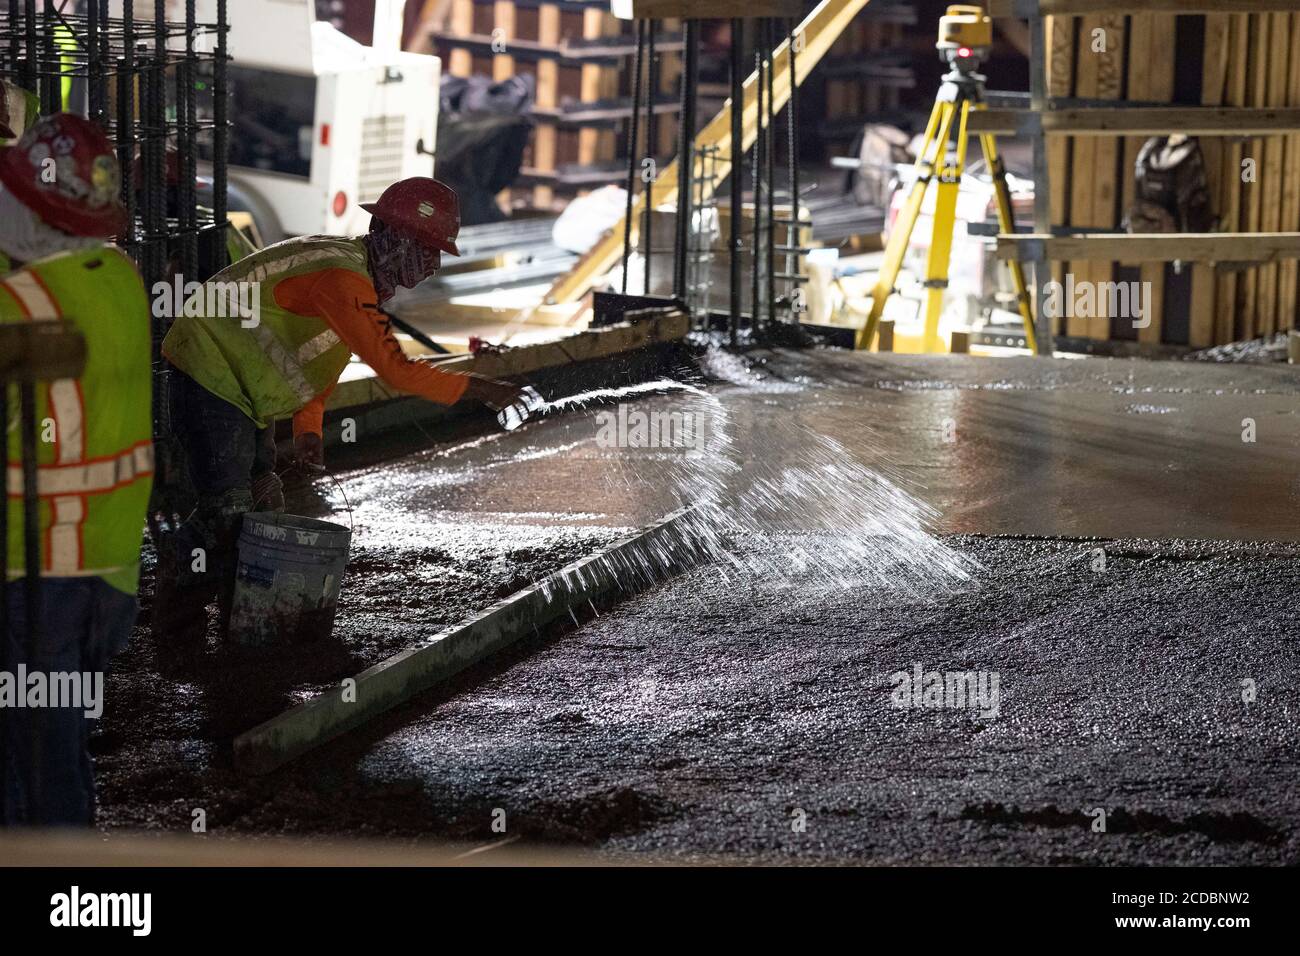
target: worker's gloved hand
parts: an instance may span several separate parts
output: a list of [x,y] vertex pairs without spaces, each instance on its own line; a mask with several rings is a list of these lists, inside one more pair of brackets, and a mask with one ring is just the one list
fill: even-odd
[[283,485],[278,475],[272,470],[255,479],[252,483],[251,493],[254,500],[253,511],[261,511],[284,512],[285,502]]
[[320,435],[312,433],[303,433],[295,436],[294,440],[295,456],[295,465],[303,472],[310,475],[321,475],[325,473],[324,460],[323,441]]
[[469,384],[464,394],[464,399],[479,402],[486,405],[495,411],[499,411],[515,403],[525,391],[522,387],[508,382],[491,379],[475,375],[469,375]]

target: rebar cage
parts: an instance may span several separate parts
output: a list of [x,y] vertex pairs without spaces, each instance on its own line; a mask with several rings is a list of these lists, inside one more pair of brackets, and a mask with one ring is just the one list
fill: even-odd
[[[86,116],[103,128],[115,145],[122,174],[121,197],[130,215],[126,234],[116,238],[137,263],[147,290],[176,276],[201,281],[226,265],[228,120],[227,109],[227,0],[216,0],[216,22],[197,22],[196,0],[184,0],[184,21],[167,20],[167,0],[155,0],[151,17],[138,20],[131,0],[5,0],[7,7],[0,7],[0,77],[39,96],[42,115],[65,109]],[[160,345],[170,323],[168,310],[150,310],[155,375],[154,406],[155,435],[168,435],[166,381],[161,375]],[[210,178],[199,181],[200,156],[210,165]],[[120,16],[109,16],[120,5]]]

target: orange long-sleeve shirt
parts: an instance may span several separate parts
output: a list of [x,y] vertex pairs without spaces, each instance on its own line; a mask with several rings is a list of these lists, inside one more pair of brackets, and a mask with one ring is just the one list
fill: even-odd
[[[392,333],[384,315],[377,308],[378,295],[371,282],[355,272],[334,268],[295,277],[279,282],[274,293],[277,304],[297,314],[315,316],[325,321],[347,347],[373,369],[382,380],[399,391],[419,396],[440,404],[451,405],[460,399],[469,383],[468,376],[442,371],[434,366],[409,359]],[[294,437],[304,433],[321,434],[325,402],[334,387],[334,382],[293,416]]]

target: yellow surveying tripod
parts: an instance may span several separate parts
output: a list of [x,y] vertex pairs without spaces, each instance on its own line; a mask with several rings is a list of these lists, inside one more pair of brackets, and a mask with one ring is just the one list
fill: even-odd
[[[992,47],[992,22],[978,6],[953,5],[940,21],[939,53],[952,69],[943,79],[915,165],[916,177],[887,243],[869,317],[855,339],[857,349],[871,348],[886,304],[892,293],[931,180],[938,177],[932,240],[926,264],[924,351],[940,351],[939,324],[948,277],[958,197],[968,149],[968,118],[971,110],[984,110],[984,77],[976,71]],[[1004,166],[993,134],[980,134],[981,147],[994,184],[1001,233],[1015,232],[1011,199]],[[1010,267],[1029,350],[1037,351],[1031,301],[1021,262],[1011,261]]]

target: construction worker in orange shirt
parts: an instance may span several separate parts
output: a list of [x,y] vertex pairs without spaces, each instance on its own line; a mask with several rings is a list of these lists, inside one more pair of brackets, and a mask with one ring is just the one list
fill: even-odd
[[[184,453],[198,502],[195,513],[159,556],[159,581],[154,613],[155,629],[181,639],[203,637],[207,606],[218,597],[224,635],[233,589],[237,538],[244,512],[283,508],[271,428],[274,419],[292,415],[295,459],[305,471],[323,471],[322,419],[326,400],[355,353],[393,388],[446,406],[470,399],[499,410],[512,404],[523,392],[518,386],[469,374],[450,373],[407,357],[390,329],[383,309],[398,287],[411,287],[438,271],[442,254],[458,255],[459,207],[455,191],[435,180],[418,176],[391,185],[376,202],[362,205],[372,216],[369,232],[362,237],[303,237],[286,240],[249,255],[213,276],[177,315],[161,347],[174,372],[170,389],[172,429]],[[198,546],[207,556],[196,571],[190,556]]]

